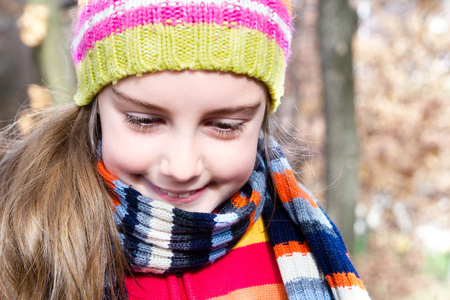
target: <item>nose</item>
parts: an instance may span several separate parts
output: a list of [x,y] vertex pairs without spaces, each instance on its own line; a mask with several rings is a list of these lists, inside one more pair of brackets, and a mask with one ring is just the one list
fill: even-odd
[[171,139],[167,146],[160,163],[160,172],[164,175],[172,178],[178,182],[187,182],[201,175],[204,169],[203,163],[200,157],[197,146],[194,139],[190,137],[182,136],[177,138]]

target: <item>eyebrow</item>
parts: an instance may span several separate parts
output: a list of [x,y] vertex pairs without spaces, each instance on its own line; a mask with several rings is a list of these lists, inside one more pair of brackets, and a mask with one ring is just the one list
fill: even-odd
[[166,109],[163,107],[145,102],[139,99],[132,96],[126,94],[120,91],[113,86],[111,86],[113,93],[117,96],[119,100],[123,100],[131,104],[145,108],[151,110],[155,110],[159,111],[166,112]]
[[229,107],[216,109],[209,112],[209,113],[213,115],[218,114],[226,114],[224,115],[238,113],[247,114],[251,114],[257,111],[260,106],[261,106],[261,102],[258,102],[258,103],[233,107]]
[[[208,113],[213,115],[220,114],[232,114],[237,113],[248,114],[252,114],[256,112],[261,105],[262,101],[253,104],[247,105],[240,105],[232,107],[227,107],[215,109],[208,112]],[[118,96],[119,100],[123,100],[131,104],[143,107],[150,110],[154,110],[164,112],[168,111],[163,107],[158,105],[147,103],[139,99],[132,96],[126,94],[120,91],[113,86],[111,86],[113,93]]]

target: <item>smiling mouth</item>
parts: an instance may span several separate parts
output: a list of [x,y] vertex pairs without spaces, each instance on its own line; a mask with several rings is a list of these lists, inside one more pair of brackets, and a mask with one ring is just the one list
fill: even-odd
[[174,190],[170,191],[157,186],[144,177],[144,180],[149,187],[154,191],[161,197],[163,201],[173,202],[177,202],[181,201],[184,202],[189,201],[187,202],[193,201],[197,199],[207,190],[208,184],[198,189],[193,189],[177,191]]
[[191,195],[197,192],[197,191],[188,192],[179,194],[170,192],[162,189],[160,187],[160,191],[166,195],[172,198],[187,198]]

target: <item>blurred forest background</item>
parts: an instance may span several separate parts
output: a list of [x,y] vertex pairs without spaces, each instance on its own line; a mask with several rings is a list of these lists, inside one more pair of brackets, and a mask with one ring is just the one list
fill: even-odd
[[[358,270],[374,300],[433,299],[439,300],[450,299],[450,0],[292,0],[295,31],[284,102],[277,112],[283,125],[305,150],[297,154],[301,159],[298,166],[302,180],[317,196],[342,232]],[[71,0],[0,0],[0,117],[1,127],[20,117],[19,108],[39,109],[48,105],[70,103],[76,84],[69,49],[75,2]]]

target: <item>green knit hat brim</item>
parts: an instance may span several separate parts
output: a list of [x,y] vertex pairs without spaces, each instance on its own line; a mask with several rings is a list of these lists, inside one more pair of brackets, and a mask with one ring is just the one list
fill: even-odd
[[254,29],[222,26],[213,23],[200,25],[180,24],[175,26],[159,24],[152,24],[131,28],[119,33],[114,33],[97,42],[86,54],[83,60],[77,64],[76,69],[78,80],[78,90],[75,96],[75,102],[81,106],[88,105],[102,88],[127,76],[167,70],[177,71],[186,70],[204,70],[230,72],[246,75],[261,81],[266,85],[271,99],[272,112],[279,105],[280,99],[283,94],[286,63],[283,51],[275,41],[268,38],[266,34]]

